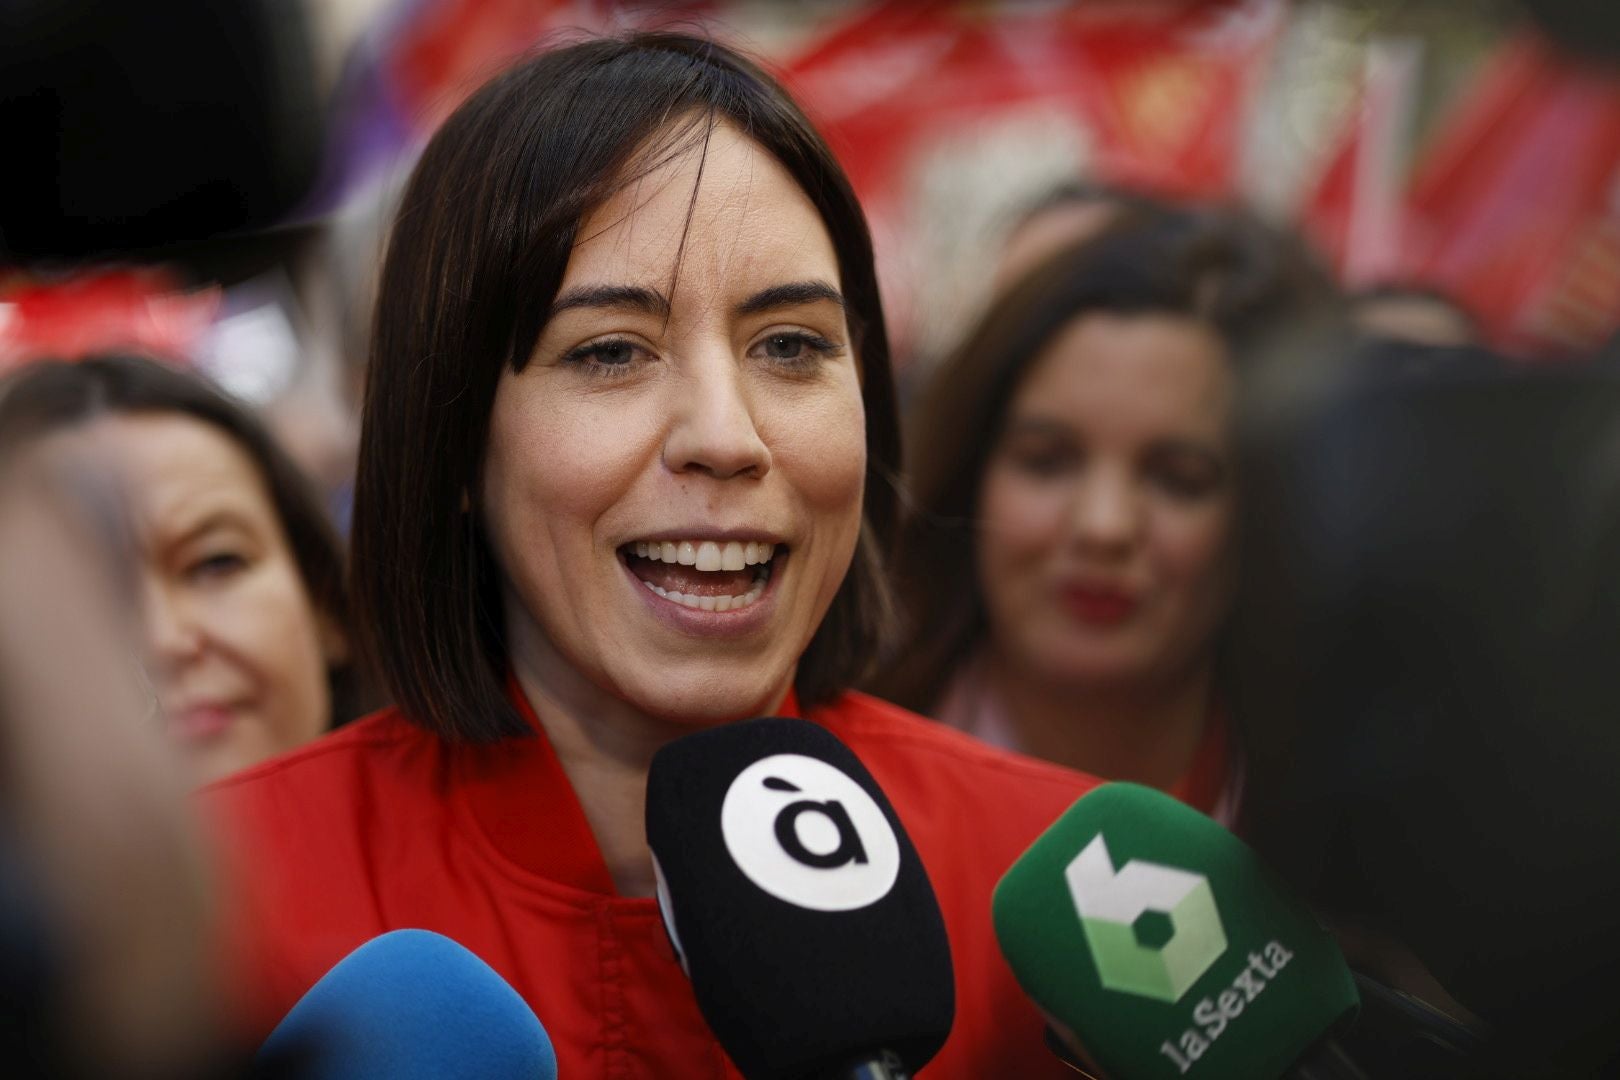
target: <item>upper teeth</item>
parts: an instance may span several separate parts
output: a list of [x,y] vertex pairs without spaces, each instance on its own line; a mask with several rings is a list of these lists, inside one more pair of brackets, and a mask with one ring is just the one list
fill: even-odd
[[750,542],[678,541],[635,542],[630,548],[637,556],[655,561],[691,566],[700,571],[730,571],[741,570],[748,566],[769,562],[774,553],[775,544]]

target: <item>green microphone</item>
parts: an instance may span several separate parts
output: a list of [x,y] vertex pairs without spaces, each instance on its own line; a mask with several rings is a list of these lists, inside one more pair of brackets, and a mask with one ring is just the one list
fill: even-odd
[[1361,1074],[1328,1037],[1354,1016],[1359,1004],[1355,983],[1335,943],[1306,909],[1273,882],[1255,854],[1220,825],[1161,792],[1135,784],[1110,782],[1087,793],[1033,843],[1000,880],[993,897],[993,920],[1001,949],[1024,990],[1099,1069],[1122,1080],[1259,1080],[1294,1075],[1354,1077]]

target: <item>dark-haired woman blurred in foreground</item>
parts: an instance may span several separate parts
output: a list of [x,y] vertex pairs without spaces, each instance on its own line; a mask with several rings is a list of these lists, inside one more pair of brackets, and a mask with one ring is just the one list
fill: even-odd
[[495,78],[457,111],[429,142],[401,202],[381,279],[356,493],[353,573],[364,625],[399,706],[214,788],[211,800],[247,852],[248,977],[265,1028],[348,952],[392,928],[433,929],[473,950],[518,990],[549,1031],[563,1076],[737,1076],[704,1021],[659,917],[645,827],[646,779],[653,753],[683,734],[759,715],[803,715],[826,726],[859,756],[892,799],[938,891],[955,969],[955,1027],[929,1072],[940,1077],[1065,1075],[1043,1045],[1041,1022],[999,955],[988,916],[992,886],[1027,845],[1091,783],[1087,777],[990,749],[898,709],[847,691],[878,651],[890,613],[885,564],[896,521],[897,422],[884,323],[864,216],[830,152],[783,90],[754,64],[715,43],[675,34],[592,41],[540,55]]
[[938,374],[918,416],[911,446],[914,505],[904,533],[899,570],[913,635],[877,684],[877,692],[989,741],[1100,775],[1152,784],[1228,821],[1233,814],[1241,752],[1220,688],[1220,633],[1234,587],[1238,501],[1232,423],[1239,367],[1332,293],[1299,249],[1246,217],[1215,211],[1138,212],[1105,233],[1046,262],[1001,297]]
[[306,742],[353,713],[359,682],[349,662],[346,595],[339,542],[302,477],[257,421],[198,377],[137,356],[108,356],[28,365],[0,381],[0,429],[9,443],[46,442],[70,449],[89,466],[110,474],[132,522],[148,651],[147,667],[167,733],[182,751],[197,782],[208,782]]
[[183,799],[188,779],[152,724],[150,693],[139,673],[140,644],[116,492],[99,464],[62,445],[20,444],[0,427],[0,1016],[0,1070],[8,1077],[211,1077],[227,1055],[219,1035],[221,1012],[206,930],[214,907],[205,867]]

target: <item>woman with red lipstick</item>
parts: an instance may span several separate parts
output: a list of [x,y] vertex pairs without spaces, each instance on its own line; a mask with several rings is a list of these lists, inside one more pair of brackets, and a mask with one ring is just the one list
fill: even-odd
[[805,715],[842,738],[884,787],[931,873],[950,938],[957,1005],[954,1031],[928,1072],[937,1077],[1066,1076],[1042,1043],[1042,1022],[1001,960],[987,915],[993,884],[1030,842],[1093,781],[993,749],[849,690],[878,651],[893,612],[884,572],[896,522],[897,420],[884,324],[865,219],[832,154],[782,88],[754,64],[717,43],[678,34],[641,34],[544,52],[499,76],[462,105],[429,142],[404,194],[381,272],[352,534],[356,601],[383,674],[400,705],[212,790],[211,804],[245,860],[243,962],[261,1032],[354,947],[396,927],[435,929],[477,953],[517,989],[548,1029],[564,1077],[737,1077],[704,1021],[659,917],[645,829],[645,780],[653,753],[682,734],[759,715]]
[[1220,633],[1234,585],[1233,538],[1238,510],[1231,423],[1239,369],[1259,348],[1332,295],[1326,281],[1291,243],[1246,219],[1216,211],[1141,210],[1095,238],[1054,257],[997,299],[937,377],[917,417],[911,456],[915,510],[905,528],[899,572],[914,634],[878,683],[878,692],[990,742],[1107,777],[1149,783],[1230,821],[1239,774],[1236,732],[1225,712],[1220,676]]
[[360,679],[349,655],[342,549],[309,485],[259,422],[198,377],[137,356],[109,356],[28,365],[0,381],[0,429],[9,441],[54,441],[95,472],[110,474],[132,522],[148,651],[146,667],[166,729],[199,783],[207,783],[308,741],[359,711]]

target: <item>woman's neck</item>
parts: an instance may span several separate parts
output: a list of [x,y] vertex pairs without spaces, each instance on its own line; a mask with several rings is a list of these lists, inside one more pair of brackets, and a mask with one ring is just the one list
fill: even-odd
[[648,770],[653,756],[665,743],[696,730],[692,725],[647,713],[596,685],[566,661],[532,623],[509,620],[508,640],[514,674],[542,727],[583,811],[619,896],[651,897],[655,892],[655,880],[645,830],[645,797]]
[[1180,679],[1149,685],[1102,687],[1057,683],[1031,674],[992,649],[985,654],[984,675],[988,692],[1003,711],[1020,751],[1110,780],[1128,780],[1168,790],[1190,769],[1205,731],[1212,694],[1213,665],[1205,662]]
[[563,691],[532,664],[513,658],[518,683],[528,699],[581,806],[618,893],[624,896],[652,896],[655,886],[644,823],[646,779],[652,757],[660,747],[680,733],[670,725],[659,721],[604,693],[590,702]]

